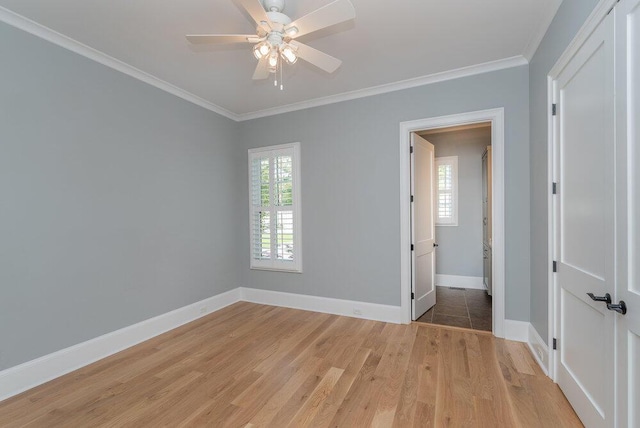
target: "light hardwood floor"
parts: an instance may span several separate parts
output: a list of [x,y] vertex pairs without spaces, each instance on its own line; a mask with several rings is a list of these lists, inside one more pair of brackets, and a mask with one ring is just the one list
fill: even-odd
[[252,427],[264,426],[409,427],[547,427],[582,426],[560,390],[540,370],[524,344],[497,339],[487,333],[422,324],[398,325],[248,303],[236,304],[0,403],[0,426],[4,427],[181,426]]

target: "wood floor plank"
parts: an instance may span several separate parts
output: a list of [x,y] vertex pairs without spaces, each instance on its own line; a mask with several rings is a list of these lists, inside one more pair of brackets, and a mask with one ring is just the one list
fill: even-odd
[[344,401],[344,399],[361,370],[371,351],[366,348],[359,348],[355,353],[353,358],[347,367],[330,394],[322,404],[321,408],[310,424],[315,427],[326,427],[330,425],[331,421]]
[[395,416],[393,426],[398,428],[403,427],[412,426],[417,406],[417,395],[419,381],[422,370],[425,370],[424,363],[428,340],[428,330],[423,328],[417,328],[415,338],[411,352],[406,373],[403,380],[403,384],[401,389]]
[[230,306],[0,403],[0,427],[201,427],[205,426],[254,427],[392,427],[550,427],[578,427],[582,425],[557,385],[544,375],[525,344],[501,340],[483,332],[424,324],[398,325],[242,302]]
[[305,365],[292,376],[289,379],[283,387],[275,393],[250,421],[251,425],[257,427],[268,426],[271,421],[285,404],[290,400],[293,395],[302,385],[312,372],[316,371],[322,363],[322,359],[313,357],[312,361],[308,361]]
[[309,426],[311,422],[318,412],[323,402],[331,393],[335,385],[343,374],[344,370],[336,367],[331,367],[322,379],[299,409],[292,419],[288,426],[293,428],[298,427],[305,427]]
[[[407,370],[412,349],[416,336],[417,327],[404,328],[403,325],[401,329],[397,332],[398,341],[393,348],[387,350],[387,355],[389,360],[388,367],[384,374],[386,381],[381,391],[381,396],[377,404],[375,413],[372,422],[372,426],[379,427],[389,427],[393,425],[402,387]],[[380,366],[384,366],[382,360]]]
[[361,415],[367,415],[367,410],[372,408],[372,401],[376,401],[376,394],[384,383],[384,380],[375,373],[382,359],[384,351],[388,344],[393,330],[393,326],[387,324],[371,330],[368,336],[364,341],[362,346],[371,351],[360,372],[353,386],[348,392],[343,403],[339,408],[330,424],[332,426],[367,426],[359,420]]

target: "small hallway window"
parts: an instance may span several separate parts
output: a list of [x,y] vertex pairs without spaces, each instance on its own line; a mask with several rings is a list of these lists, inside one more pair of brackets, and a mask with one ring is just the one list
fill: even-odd
[[458,156],[451,156],[449,157],[440,157],[435,159],[437,187],[436,216],[436,225],[441,226],[458,226]]
[[299,143],[258,148],[249,150],[249,181],[251,230],[250,234],[251,268],[295,272],[302,272],[300,224],[300,188]]

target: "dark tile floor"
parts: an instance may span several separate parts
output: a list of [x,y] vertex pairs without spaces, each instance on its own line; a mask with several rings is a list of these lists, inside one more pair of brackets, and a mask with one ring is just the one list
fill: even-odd
[[492,297],[488,296],[485,290],[452,288],[440,286],[436,288],[436,305],[419,318],[418,322],[430,323],[451,326],[469,328],[479,330],[492,331]]

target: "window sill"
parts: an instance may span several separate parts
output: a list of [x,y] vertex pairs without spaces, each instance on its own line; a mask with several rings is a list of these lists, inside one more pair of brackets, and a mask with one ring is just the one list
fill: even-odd
[[303,273],[302,269],[289,269],[277,268],[261,267],[257,267],[254,266],[250,267],[250,270],[269,271],[275,272],[292,273]]

